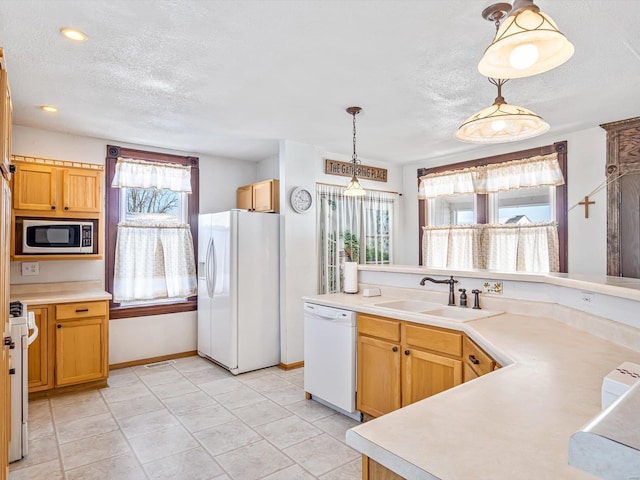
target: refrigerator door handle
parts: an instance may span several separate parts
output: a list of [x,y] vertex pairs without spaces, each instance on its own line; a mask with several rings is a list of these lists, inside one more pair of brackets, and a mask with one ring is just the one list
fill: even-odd
[[207,290],[209,298],[213,298],[214,288],[212,282],[212,271],[211,264],[212,266],[213,243],[213,238],[210,238],[207,250],[206,259],[206,270],[205,274]]

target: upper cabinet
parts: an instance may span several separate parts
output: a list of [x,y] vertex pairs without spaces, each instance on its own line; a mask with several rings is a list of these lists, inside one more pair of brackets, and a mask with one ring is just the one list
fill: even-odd
[[13,206],[15,215],[24,216],[67,217],[99,218],[102,210],[102,199],[103,165],[89,164],[13,156],[13,162],[16,167],[16,171],[13,178]]
[[12,118],[12,106],[10,90],[7,72],[2,49],[0,47],[0,122],[2,125],[0,133],[0,169],[5,176],[9,179],[9,167],[11,160],[11,140]]
[[279,182],[276,178],[257,182],[253,184],[240,187],[237,190],[237,208],[258,212],[271,213],[279,213]]

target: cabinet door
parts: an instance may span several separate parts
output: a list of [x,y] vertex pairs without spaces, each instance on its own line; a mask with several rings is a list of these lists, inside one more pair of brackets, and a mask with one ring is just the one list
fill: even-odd
[[41,306],[28,309],[34,313],[35,322],[39,330],[38,337],[28,346],[28,384],[29,392],[33,392],[47,389],[52,387],[53,383],[52,379],[53,375],[53,345],[49,345],[49,339],[50,317],[51,311],[48,306]]
[[251,210],[253,209],[252,196],[252,188],[251,184],[246,186],[242,186],[237,189],[237,209]]
[[364,413],[377,417],[398,409],[401,405],[401,389],[400,385],[401,371],[400,348],[398,344],[365,336],[358,335],[357,362],[357,408]]
[[100,171],[85,169],[64,169],[62,172],[63,205],[61,206],[64,212],[75,212],[98,213],[101,211],[101,185],[102,175]]
[[402,407],[439,393],[462,383],[462,361],[414,349],[407,349],[403,351],[404,365],[402,400]]
[[4,339],[10,337],[9,320],[8,316],[9,310],[9,227],[10,203],[11,196],[7,183],[0,172],[1,189],[0,194],[0,330],[2,341],[0,345],[0,479],[8,479],[8,458],[10,435],[10,403],[9,346],[5,346]]
[[76,320],[65,320],[56,322],[56,349],[55,386],[61,386],[68,385],[107,378],[108,371],[107,358],[107,320],[103,317],[92,317]]
[[276,180],[267,180],[253,184],[253,209],[258,212],[279,212],[279,207],[277,199],[278,194],[277,189],[278,184]]
[[0,69],[0,94],[3,98],[0,98],[0,122],[2,125],[2,132],[0,132],[0,145],[1,165],[6,175],[9,175],[9,166],[11,159],[11,143],[12,121],[12,104],[7,72]]
[[16,164],[17,170],[13,180],[13,196],[14,208],[18,210],[35,210],[52,212],[57,210],[56,171],[54,167],[43,165],[24,163]]

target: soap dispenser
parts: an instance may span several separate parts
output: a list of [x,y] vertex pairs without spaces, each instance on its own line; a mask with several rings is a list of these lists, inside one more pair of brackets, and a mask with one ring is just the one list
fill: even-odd
[[460,288],[459,291],[461,294],[459,298],[459,307],[466,308],[467,308],[467,298],[466,289],[462,288]]

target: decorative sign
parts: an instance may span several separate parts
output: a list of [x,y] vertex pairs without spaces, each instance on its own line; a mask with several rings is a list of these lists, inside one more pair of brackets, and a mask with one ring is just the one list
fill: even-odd
[[[363,179],[383,182],[387,182],[387,169],[367,166],[360,164],[356,165],[356,175],[359,179]],[[344,162],[327,159],[325,159],[325,172],[326,174],[350,177],[353,175],[353,164],[350,162]]]

